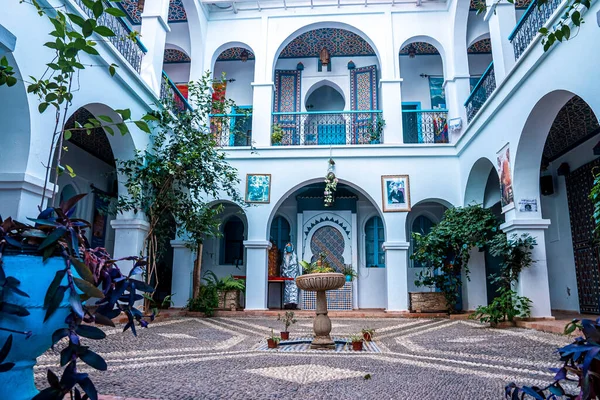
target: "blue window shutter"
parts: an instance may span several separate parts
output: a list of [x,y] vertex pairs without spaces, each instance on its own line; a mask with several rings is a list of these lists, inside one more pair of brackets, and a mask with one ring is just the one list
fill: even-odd
[[369,219],[365,227],[365,245],[366,267],[372,267],[385,268],[385,255],[382,246],[385,239],[385,235],[383,223],[380,217],[376,216]]

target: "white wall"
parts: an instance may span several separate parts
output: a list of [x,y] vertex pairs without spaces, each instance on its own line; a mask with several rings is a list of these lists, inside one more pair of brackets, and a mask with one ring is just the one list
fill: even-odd
[[166,42],[177,46],[184,50],[185,53],[189,55],[192,54],[191,49],[190,39],[190,35],[187,23],[170,23],[168,27],[172,30],[167,34]]
[[169,64],[163,64],[163,69],[174,83],[188,83],[190,75],[190,63],[171,63]]
[[400,77],[403,79],[402,84],[402,102],[419,102],[421,105],[421,109],[431,109],[431,97],[428,77],[421,77],[420,74],[431,75],[435,77],[443,77],[443,73],[442,58],[438,55],[418,55],[413,58],[403,55],[400,58]]
[[227,98],[233,100],[239,106],[252,106],[253,90],[251,84],[254,80],[254,74],[255,60],[249,60],[245,62],[237,61],[219,61],[215,63],[213,74],[215,79],[220,79],[223,72],[225,73],[225,79],[235,79],[235,82],[227,82],[226,94]]
[[469,72],[471,76],[479,76],[483,74],[493,59],[491,54],[469,54],[468,58],[469,68]]

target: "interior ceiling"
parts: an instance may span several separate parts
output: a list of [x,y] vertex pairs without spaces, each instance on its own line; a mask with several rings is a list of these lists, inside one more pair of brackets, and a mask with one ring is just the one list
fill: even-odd
[[[314,184],[308,185],[300,189],[297,193],[296,198],[302,198],[306,199],[311,198],[324,198],[324,193],[325,183],[322,184]],[[354,193],[354,192],[350,186],[340,183],[337,187],[335,197],[340,199],[343,198],[352,198],[357,199],[358,195]]]
[[211,12],[230,12],[237,13],[241,11],[250,11],[277,10],[281,9],[286,10],[290,9],[307,8],[313,9],[323,7],[339,7],[337,8],[352,6],[357,7],[364,7],[380,5],[395,5],[408,4],[417,6],[421,6],[425,3],[430,4],[445,4],[447,0],[234,0],[200,0],[205,7]]
[[[138,25],[141,24],[141,13],[138,7],[138,0],[121,0],[115,3],[124,10],[130,23],[134,25]],[[187,16],[181,0],[170,0],[170,5],[169,9],[168,20],[170,23],[183,22],[187,22]],[[157,1],[155,0],[145,0],[148,1]]]
[[181,50],[168,48],[164,51],[163,63],[167,64],[180,63],[188,63],[191,61],[190,57]]
[[233,47],[223,51],[218,57],[216,61],[224,61],[241,60],[241,55],[245,49],[248,53],[248,60],[253,60],[256,58],[252,52],[241,47]]
[[[69,142],[74,144],[95,157],[114,167],[116,166],[115,159],[111,146],[105,132],[102,128],[96,128],[91,130],[91,134],[88,135],[84,130],[72,131],[72,136]],[[75,121],[83,125],[89,121],[90,118],[97,118],[85,108],[80,108],[68,119],[65,126],[67,129],[75,127]]]
[[575,96],[568,101],[558,113],[552,125],[544,147],[543,156],[550,162],[597,133],[600,127],[597,119],[591,108],[587,104],[584,100],[577,96]]
[[343,29],[335,28],[322,28],[303,33],[292,40],[282,51],[278,58],[319,57],[319,54],[324,47],[328,50],[330,57],[343,56],[374,56],[375,52],[371,46],[360,36],[352,32]]
[[[440,55],[437,49],[434,45],[424,42],[414,42],[402,48],[399,55],[408,55],[410,46],[412,45],[414,49],[416,55]],[[491,42],[489,38],[485,38],[478,41],[472,45],[467,50],[469,54],[486,54],[491,53]]]
[[[524,9],[528,7],[531,2],[531,0],[514,0],[515,8],[520,9]],[[470,9],[473,10],[477,10],[477,5],[479,1],[483,1],[486,2],[483,0],[470,0]]]

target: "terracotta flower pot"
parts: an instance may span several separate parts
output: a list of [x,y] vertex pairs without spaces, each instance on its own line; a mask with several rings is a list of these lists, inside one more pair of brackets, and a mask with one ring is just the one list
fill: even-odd
[[278,342],[275,340],[271,339],[267,339],[268,347],[269,348],[277,348],[278,346]]
[[365,332],[364,331],[363,336],[364,340],[370,342],[372,339],[371,333]]
[[280,332],[281,339],[284,340],[289,340],[289,332],[285,331],[287,332]]
[[357,342],[352,342],[352,349],[355,351],[362,351],[363,349],[363,342],[361,341]]

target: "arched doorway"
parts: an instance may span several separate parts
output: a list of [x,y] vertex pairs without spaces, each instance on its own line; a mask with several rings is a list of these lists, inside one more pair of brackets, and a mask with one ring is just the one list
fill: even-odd
[[514,185],[517,198],[532,199],[533,206],[526,210],[517,205],[516,218],[539,217],[548,219],[552,222],[544,234],[551,306],[553,310],[568,310],[586,313],[600,314],[600,272],[599,248],[593,234],[594,225],[592,221],[593,205],[589,197],[595,172],[600,168],[600,161],[597,157],[597,145],[600,138],[600,126],[596,115],[585,100],[578,96],[564,91],[555,91],[544,96],[536,105],[529,116],[518,144],[515,162]]
[[310,111],[305,120],[303,126],[303,132],[306,143],[319,144],[346,144],[346,133],[351,123],[350,119],[342,113],[345,107],[345,100],[340,88],[336,88],[333,84],[319,83],[317,88],[310,92],[306,99],[305,104],[306,109]]

